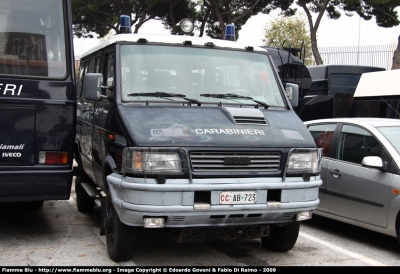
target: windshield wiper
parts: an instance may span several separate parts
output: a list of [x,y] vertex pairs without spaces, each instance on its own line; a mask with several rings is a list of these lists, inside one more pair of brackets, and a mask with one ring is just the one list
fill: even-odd
[[200,96],[216,98],[220,98],[227,99],[231,98],[236,99],[242,99],[251,100],[256,103],[257,103],[257,106],[260,105],[264,106],[265,109],[268,109],[269,105],[267,103],[256,100],[251,97],[238,95],[236,94],[230,93],[226,93],[228,94],[200,94]]
[[142,92],[144,93],[135,93],[127,94],[127,96],[142,96],[153,97],[166,98],[170,98],[174,97],[181,98],[190,102],[191,103],[195,103],[199,106],[201,106],[201,102],[195,99],[185,97],[187,96],[183,94],[168,93],[164,92],[158,92],[148,93]]

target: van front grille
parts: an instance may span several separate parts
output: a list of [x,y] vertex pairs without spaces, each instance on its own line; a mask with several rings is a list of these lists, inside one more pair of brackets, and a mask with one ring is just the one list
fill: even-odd
[[190,159],[193,171],[198,172],[220,171],[239,172],[253,171],[264,172],[268,171],[272,172],[280,170],[279,169],[281,157],[279,152],[265,152],[261,153],[247,152],[240,152],[236,153],[230,152],[190,152]]

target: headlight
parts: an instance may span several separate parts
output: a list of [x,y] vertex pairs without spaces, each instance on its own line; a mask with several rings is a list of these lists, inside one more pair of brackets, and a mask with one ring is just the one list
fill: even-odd
[[287,173],[310,173],[315,174],[320,172],[321,149],[319,149],[312,151],[300,151],[295,149],[291,151],[288,161],[287,166]]
[[126,173],[159,174],[178,174],[182,173],[183,169],[186,165],[186,161],[182,162],[185,157],[183,152],[178,149],[166,149],[132,148],[127,148],[124,150],[123,163],[123,171]]

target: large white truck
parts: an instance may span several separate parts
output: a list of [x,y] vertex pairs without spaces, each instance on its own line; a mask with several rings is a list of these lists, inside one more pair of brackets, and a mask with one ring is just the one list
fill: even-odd
[[361,77],[354,94],[354,98],[351,115],[355,117],[371,117],[394,118],[400,118],[400,87],[399,83],[400,75],[400,70],[396,69],[396,70],[383,71],[364,74]]

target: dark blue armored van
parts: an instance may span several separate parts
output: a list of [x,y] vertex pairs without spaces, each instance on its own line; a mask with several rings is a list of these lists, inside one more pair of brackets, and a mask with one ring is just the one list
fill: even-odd
[[[167,230],[173,233],[177,242],[205,239],[209,240],[260,239],[264,247],[274,251],[288,251],[296,244],[301,220],[309,220],[319,203],[318,190],[322,182],[319,175],[321,154],[306,127],[293,110],[298,96],[298,87],[294,83],[283,86],[267,50],[260,47],[252,47],[232,41],[203,38],[186,35],[155,35],[131,34],[129,28],[122,26],[122,33],[95,47],[82,57],[78,80],[78,100],[76,154],[80,175],[76,180],[77,205],[80,211],[92,210],[96,204],[101,207],[101,234],[106,235],[109,256],[116,261],[130,260],[134,254],[139,229],[155,228]],[[182,26],[191,26],[187,20]]]

